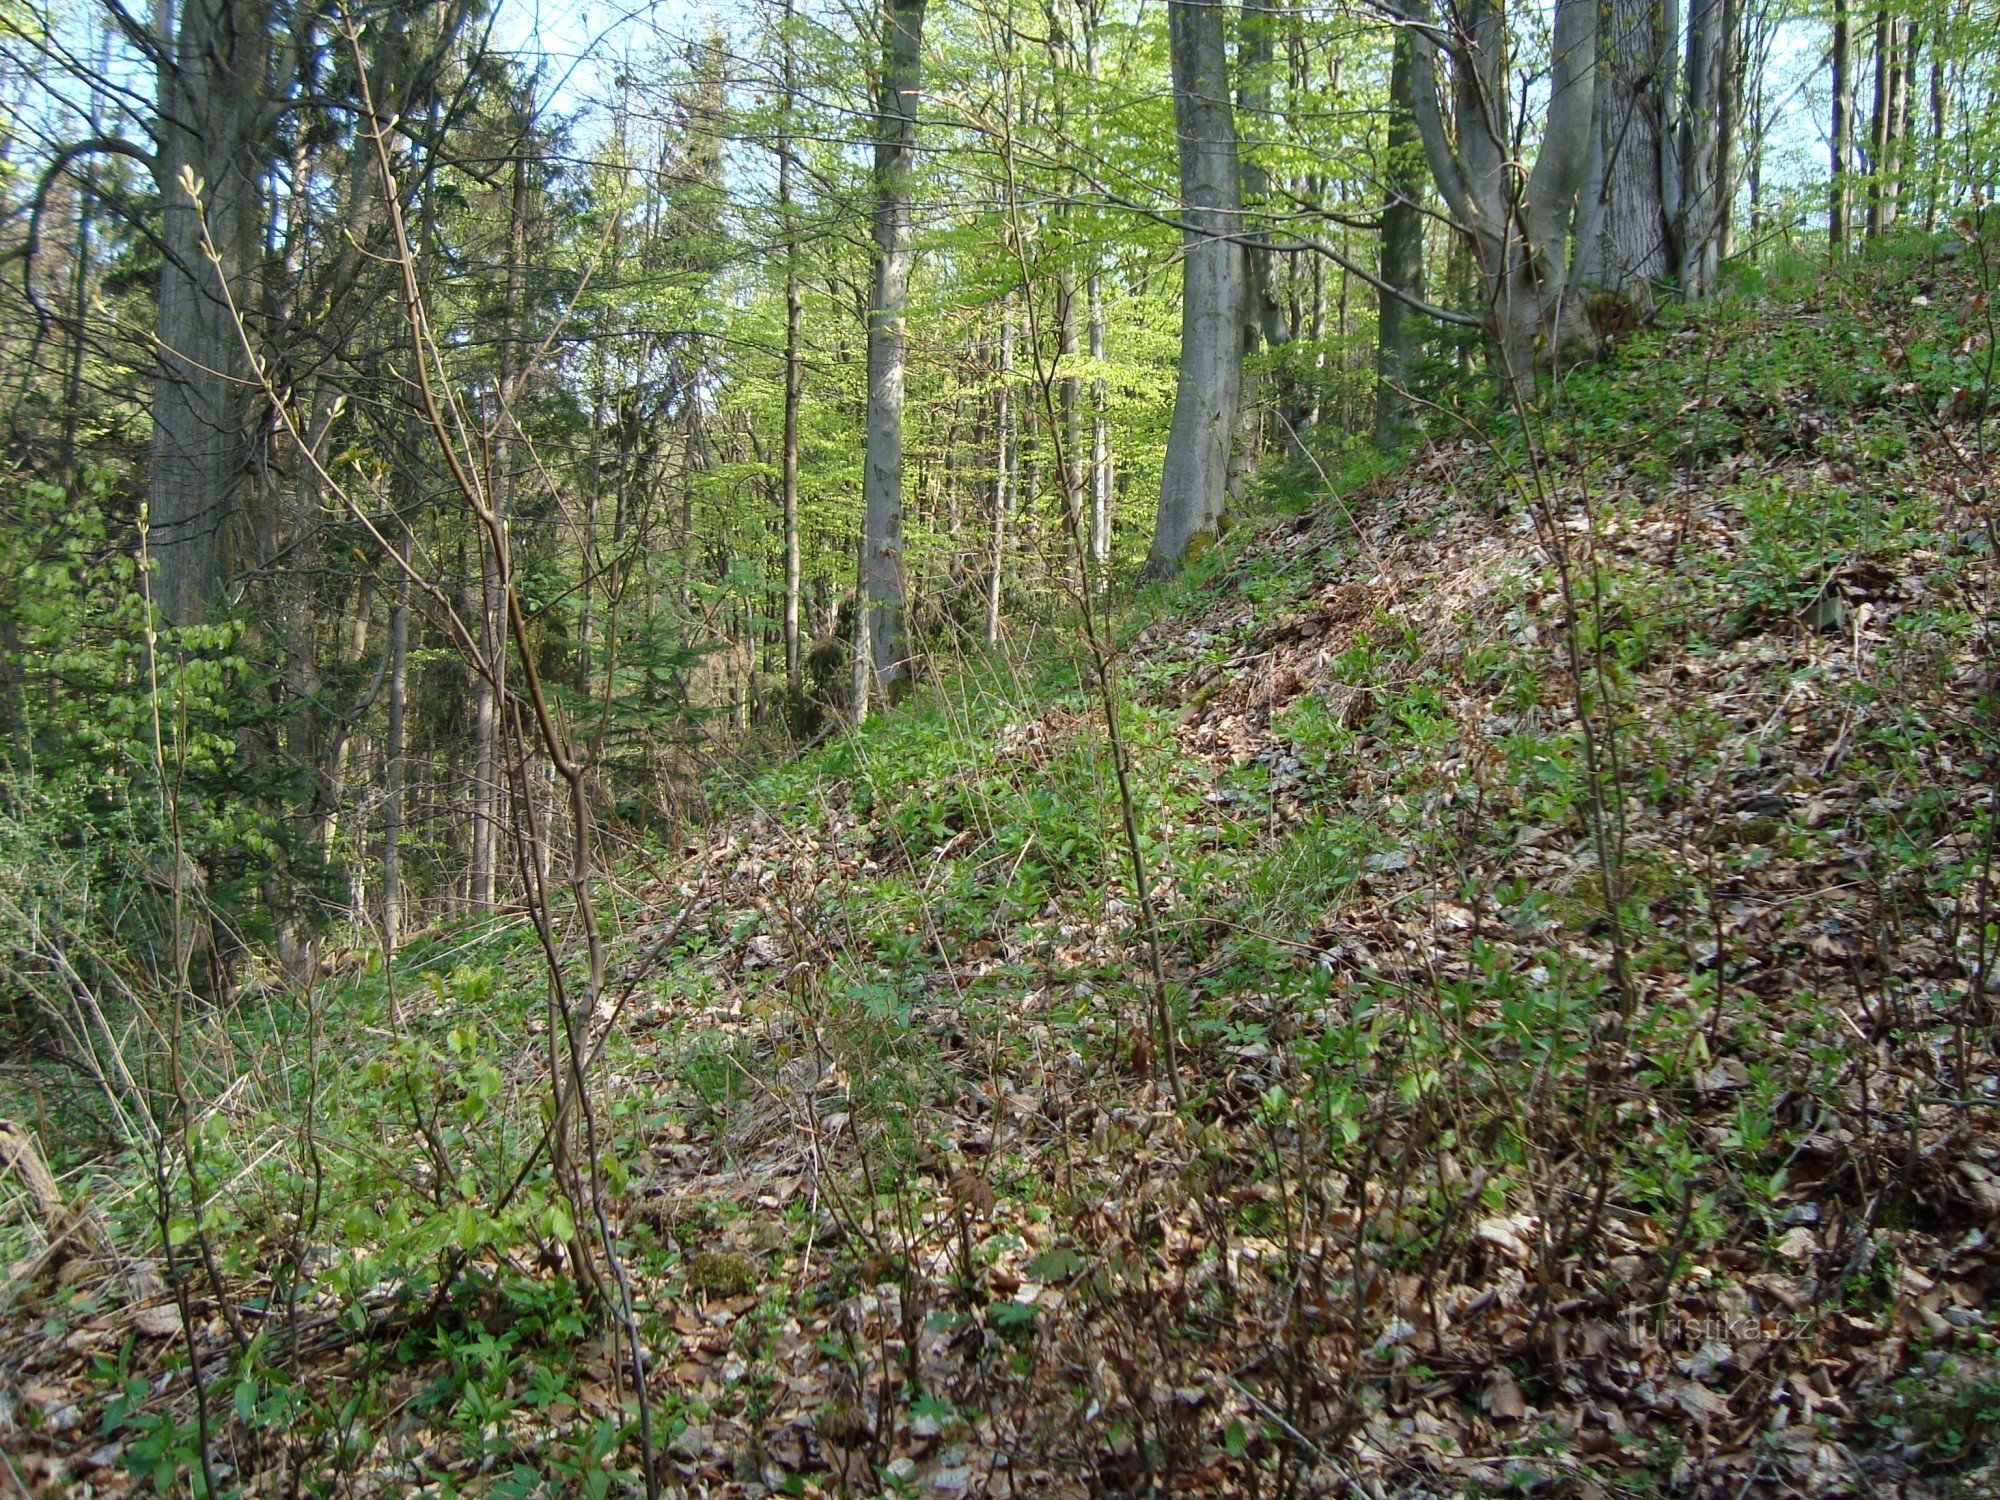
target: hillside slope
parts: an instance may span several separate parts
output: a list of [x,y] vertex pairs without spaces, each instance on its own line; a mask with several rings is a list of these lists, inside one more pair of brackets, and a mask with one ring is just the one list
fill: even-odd
[[[1129,609],[1117,672],[1174,1031],[1165,1049],[1090,663],[1067,635],[1007,664],[971,663],[897,714],[722,794],[729,814],[626,891],[601,1113],[645,1341],[669,1494],[1989,1494],[2000,1482],[2000,1362],[1989,1308],[2000,1283],[2000,1016],[1991,989],[1996,587],[1984,400],[1992,349],[1976,258],[1922,245],[1826,283],[1773,284],[1638,339],[1609,367],[1577,372],[1534,426],[1454,427],[1390,473],[1274,480],[1278,498],[1174,588]],[[341,1222],[378,1247],[365,1275],[315,1290],[374,1341],[327,1341],[301,1421],[369,1434],[323,1450],[359,1493],[599,1493],[632,1488],[614,1353],[555,1292],[547,1222],[474,1241],[468,1289],[427,1325],[377,1315],[438,1251],[397,1221],[378,1177]],[[494,1099],[532,1098],[534,954],[507,934],[423,944],[402,961],[400,1045],[420,1071],[490,1048]],[[15,1421],[29,1483],[115,1493],[125,1460],[87,1467],[130,1370],[177,1399],[168,1354],[107,1313],[96,1342],[50,1320],[14,1329],[25,1379],[90,1421]],[[409,1145],[391,1057],[327,1133],[358,1159]],[[386,1054],[378,977],[329,1014],[327,1044]],[[281,1466],[253,1398],[235,1414],[242,1467]],[[266,1224],[229,1225],[248,1261]],[[471,1127],[452,1146],[488,1171]]]

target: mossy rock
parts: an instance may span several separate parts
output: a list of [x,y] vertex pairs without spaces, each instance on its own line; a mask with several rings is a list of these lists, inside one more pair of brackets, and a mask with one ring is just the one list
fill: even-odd
[[730,1251],[702,1251],[692,1257],[686,1265],[686,1281],[690,1290],[707,1296],[730,1297],[748,1294],[757,1288],[758,1279],[754,1265],[746,1255]]

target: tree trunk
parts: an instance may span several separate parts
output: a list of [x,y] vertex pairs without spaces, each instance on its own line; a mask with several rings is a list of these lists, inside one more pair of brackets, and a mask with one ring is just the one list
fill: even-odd
[[[1260,240],[1269,238],[1270,179],[1255,151],[1270,132],[1276,7],[1271,0],[1246,0],[1241,9],[1236,96],[1243,229]],[[1263,349],[1278,349],[1290,341],[1292,332],[1283,301],[1277,296],[1278,260],[1277,253],[1261,244],[1244,246],[1245,308],[1244,351],[1250,361]],[[1265,435],[1266,382],[1256,363],[1246,363],[1239,400],[1238,432],[1231,454],[1230,498],[1244,496],[1256,475]],[[1270,386],[1280,394],[1274,409],[1284,421],[1291,421],[1298,405],[1282,372],[1273,368]]]
[[1226,507],[1230,452],[1241,398],[1245,287],[1244,255],[1237,241],[1241,187],[1227,72],[1222,7],[1204,0],[1170,0],[1168,11],[1183,220],[1184,277],[1178,383],[1165,460],[1156,529],[1143,576],[1154,580],[1176,575],[1191,555],[1219,535]]
[[1089,319],[1089,354],[1095,370],[1091,394],[1093,421],[1090,470],[1090,548],[1101,588],[1108,585],[1108,571],[1111,558],[1112,495],[1113,476],[1110,425],[1108,419],[1108,385],[1103,371],[1107,353],[1106,317],[1100,277],[1094,270],[1088,281]]
[[[1280,6],[1272,0],[1245,0],[1241,13],[1239,53],[1240,71],[1238,109],[1247,138],[1241,156],[1243,206],[1261,238],[1270,227],[1261,213],[1268,210],[1269,176],[1252,148],[1272,131],[1272,87],[1275,19]],[[1248,309],[1262,343],[1275,349],[1289,343],[1293,335],[1285,303],[1276,295],[1278,259],[1275,251],[1260,246],[1246,250]]]
[[[482,546],[482,648],[493,675],[479,674],[475,684],[473,841],[470,896],[473,907],[485,910],[493,905],[497,882],[504,769],[498,749],[507,649],[503,618],[507,580],[491,546]],[[528,177],[525,155],[518,152],[513,160],[508,272],[498,392],[498,411],[492,445],[494,471],[488,493],[504,528],[512,511],[518,402],[521,394],[521,347],[525,337]],[[525,117],[520,125],[524,137],[531,126]]]
[[[184,0],[172,46],[164,50],[158,72],[156,181],[163,203],[148,497],[149,549],[158,569],[151,586],[152,599],[170,624],[196,621],[212,607],[243,552],[256,403],[238,317],[255,326],[256,269],[262,252],[268,142],[266,129],[268,16],[260,0]],[[200,205],[190,197],[184,175],[200,188]]]
[[[1092,426],[1087,475],[1081,487],[1087,491],[1088,501],[1084,522],[1085,544],[1098,588],[1108,588],[1111,527],[1111,442],[1108,418],[1108,388],[1102,367],[1106,356],[1106,318],[1098,247],[1093,242],[1087,251],[1088,269],[1085,282],[1088,352],[1093,368],[1089,396]],[[1082,33],[1084,74],[1095,83],[1100,73],[1098,35],[1101,22],[1102,0],[1080,0],[1076,21]],[[1092,150],[1100,149],[1093,129]]]
[[1415,59],[1415,119],[1433,180],[1454,217],[1465,227],[1480,280],[1484,319],[1498,346],[1503,379],[1512,386],[1527,383],[1571,341],[1579,316],[1578,282],[1588,259],[1569,255],[1581,190],[1592,166],[1592,123],[1597,107],[1598,8],[1595,0],[1557,0],[1553,16],[1550,101],[1535,165],[1523,183],[1513,147],[1504,16],[1496,0],[1470,0],[1454,54],[1454,119],[1447,125],[1439,99],[1439,49],[1426,0],[1401,0],[1400,11]]
[[[1399,31],[1395,41],[1390,84],[1386,174],[1391,192],[1382,214],[1380,276],[1385,285],[1418,298],[1422,295],[1424,228],[1421,198],[1424,188],[1423,164],[1414,115],[1414,62],[1407,33]],[[1386,291],[1378,293],[1377,381],[1373,439],[1379,448],[1397,446],[1404,437],[1409,369],[1417,335],[1416,314],[1404,301]]]
[[1729,261],[1735,253],[1736,218],[1735,210],[1745,75],[1748,65],[1741,0],[1724,0],[1723,34],[1725,49],[1717,131],[1717,225],[1715,238],[1718,266]]
[[1853,69],[1850,0],[1834,0],[1831,59],[1832,79],[1832,112],[1830,136],[1831,178],[1829,197],[1829,254],[1836,260],[1846,255],[1853,201],[1852,133],[1854,116]]
[[985,638],[988,647],[997,646],[1000,640],[1001,608],[1010,513],[1013,502],[1018,457],[1013,379],[1015,328],[1010,309],[1003,303],[999,344],[999,388],[997,394],[997,449],[994,481],[990,563],[987,582]]
[[1899,65],[1897,24],[1885,6],[1877,9],[1874,26],[1873,94],[1869,133],[1866,231],[1869,239],[1877,238],[1893,217],[1893,209],[1885,209],[1885,196],[1893,137],[1893,101]]
[[910,177],[916,137],[918,91],[921,75],[921,36],[926,0],[886,0],[883,15],[883,66],[877,110],[874,173],[876,198],[874,226],[875,274],[868,324],[868,412],[864,474],[865,520],[864,577],[873,670],[885,695],[893,702],[910,684],[904,617],[906,586],[903,553],[902,423],[905,369],[905,318],[911,258]]
[[[76,256],[72,285],[72,326],[64,391],[60,468],[64,483],[74,491],[79,477],[76,461],[76,434],[82,411],[82,393],[86,346],[86,322],[89,311],[97,195],[88,181],[79,182],[76,234]],[[96,138],[102,131],[100,96],[93,88],[89,97],[86,126],[89,137]],[[111,35],[108,26],[100,33],[97,70],[100,77],[109,75]]]
[[[403,897],[400,870],[400,845],[404,808],[409,600],[411,584],[406,572],[399,579],[389,621],[389,654],[387,719],[384,749],[383,823],[381,869],[381,922],[384,953],[393,956],[400,940],[403,914]],[[398,537],[398,558],[408,559],[407,532]]]
[[1668,65],[1675,43],[1670,35],[1663,38],[1659,12],[1651,0],[1608,0],[1601,85],[1605,92],[1599,119],[1602,182],[1595,243],[1588,248],[1591,282],[1601,290],[1627,299],[1642,317],[1652,312],[1657,292],[1671,277],[1676,263],[1666,186],[1676,178],[1665,164],[1674,151],[1673,138],[1664,131]]
[[1890,230],[1900,219],[1904,198],[1904,181],[1912,155],[1912,118],[1911,99],[1919,56],[1920,34],[1917,24],[1908,20],[1895,23],[1896,53],[1891,59],[1889,115],[1881,167],[1882,195],[1881,229]]
[[1678,218],[1675,223],[1676,274],[1682,296],[1692,299],[1703,297],[1712,289],[1719,267],[1719,234],[1722,222],[1721,140],[1728,63],[1732,50],[1730,0],[1691,0],[1688,15],[1684,101],[1679,150],[1681,189]]
[[1062,426],[1062,454],[1061,477],[1066,515],[1077,523],[1079,530],[1087,523],[1085,492],[1086,465],[1082,436],[1082,382],[1076,368],[1082,352],[1076,278],[1073,267],[1066,265],[1058,279],[1059,317],[1059,371],[1058,397]]
[[796,698],[802,687],[800,624],[801,553],[799,529],[799,421],[802,384],[802,297],[798,266],[798,240],[792,204],[791,115],[796,88],[793,30],[796,0],[786,0],[784,11],[782,102],[780,121],[778,195],[786,246],[786,329],[782,461],[782,513],[784,560],[783,636],[787,685]]
[[[499,719],[495,684],[483,670],[474,672],[474,697],[471,800],[471,841],[467,900],[474,909],[489,909],[493,901],[497,852],[497,814],[500,807],[498,741]],[[501,674],[504,655],[497,629],[497,570],[482,546],[480,592],[480,649],[493,674]]]
[[1943,195],[1944,169],[1943,165],[1947,114],[1947,96],[1945,84],[1945,34],[1941,27],[1932,45],[1929,81],[1929,152],[1924,230],[1927,234],[1935,231]]
[[874,647],[871,639],[873,611],[870,607],[865,570],[867,546],[865,538],[861,550],[863,567],[857,576],[853,615],[854,638],[851,659],[851,680],[850,703],[852,725],[859,726],[867,720],[871,705],[871,688],[876,676]]

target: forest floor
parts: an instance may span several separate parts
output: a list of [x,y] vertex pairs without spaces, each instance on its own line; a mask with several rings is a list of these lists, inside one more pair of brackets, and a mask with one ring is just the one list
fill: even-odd
[[[1185,580],[1124,612],[1117,674],[1174,1027],[1164,1046],[1101,712],[1072,636],[965,663],[891,716],[721,792],[710,828],[626,872],[595,1127],[644,1343],[662,1492],[679,1495],[1990,1495],[2000,1491],[2000,1014],[1993,988],[1995,526],[1984,402],[1993,350],[1983,253],[1924,244],[1844,273],[1757,285],[1572,376],[1526,434],[1510,419],[1454,428],[1387,472],[1292,476]],[[72,1258],[14,1298],[0,1363],[0,1487],[83,1496],[190,1484],[198,1414],[185,1350],[202,1348],[211,1471],[242,1493],[588,1495],[638,1491],[627,1368],[566,1277],[570,1216],[552,1196],[502,1191],[531,1141],[550,1048],[534,945],[519,922],[424,939],[398,960],[396,1018],[379,971],[341,980],[318,999],[314,1214],[295,1213],[302,1067],[234,1042],[248,1085],[203,1115],[211,1195],[181,1245],[214,1253],[216,1276],[189,1275],[192,1341],[151,1268]],[[144,1163],[66,1153],[63,1187],[131,1246],[149,1243]],[[36,1071],[16,1117],[80,1118]],[[265,1266],[304,1234],[307,1277],[280,1297]]]

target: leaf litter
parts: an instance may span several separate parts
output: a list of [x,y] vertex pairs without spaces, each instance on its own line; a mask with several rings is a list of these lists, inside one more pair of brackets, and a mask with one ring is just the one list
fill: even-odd
[[[641,1101],[613,1227],[631,1243],[668,1494],[1192,1495],[1369,1494],[1975,1495],[2000,1487],[1993,1304],[2000,1253],[2000,1080],[1984,921],[1994,810],[1992,519],[1962,461],[1981,439],[1966,415],[1910,413],[1907,458],[1867,459],[1858,435],[1879,413],[1817,405],[1809,388],[1760,404],[1691,390],[1675,421],[1729,425],[1726,453],[1555,452],[1553,516],[1593,578],[1586,705],[1620,759],[1605,794],[1608,844],[1581,811],[1562,601],[1535,530],[1480,441],[1436,442],[1394,476],[1251,534],[1189,612],[1155,616],[1126,645],[1156,843],[1184,1045],[1185,1110],[1162,1095],[1141,1018],[1132,896],[1115,862],[1037,885],[1032,907],[954,902],[954,890],[1003,888],[1037,852],[973,818],[913,831],[862,766],[820,779],[809,821],[752,811],[702,837],[636,896],[630,1003],[607,1015],[612,1098]],[[127,1337],[165,1390],[167,1318],[116,1296],[62,1339],[17,1318],[0,1426],[15,1476],[34,1493],[128,1493],[87,1366]],[[381,1434],[348,1493],[477,1493],[631,1405],[609,1346],[556,1402],[518,1409],[481,1440],[414,1413]],[[1095,744],[1092,719],[1067,702],[971,730],[938,776],[1034,785]],[[1892,490],[1917,522],[1801,544],[1795,510],[1837,493],[1864,507]],[[1328,845],[1343,852],[1303,901],[1266,899],[1256,874]],[[1617,924],[1594,898],[1608,847],[1626,892]],[[329,1341],[316,1379],[341,1379],[358,1347]],[[1732,338],[1772,337],[1794,309],[1768,307]]]

